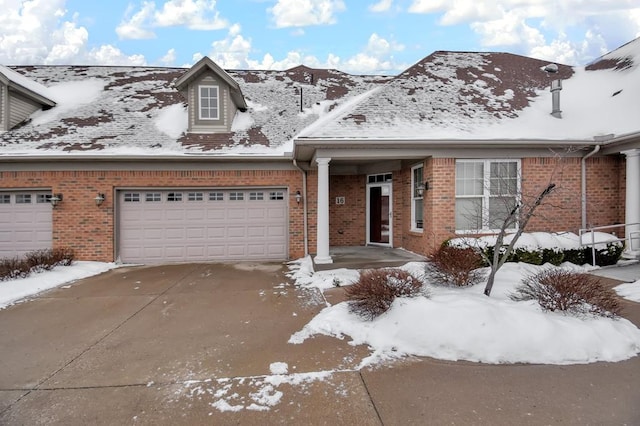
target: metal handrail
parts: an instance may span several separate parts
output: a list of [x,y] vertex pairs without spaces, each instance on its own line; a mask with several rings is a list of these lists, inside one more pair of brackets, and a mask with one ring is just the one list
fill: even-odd
[[[626,228],[629,226],[640,226],[640,222],[636,222],[632,223],[628,223],[602,226],[587,228],[582,228],[579,230],[580,244],[582,246],[591,246],[592,254],[592,265],[596,267],[595,244],[604,244],[601,242],[595,242],[595,231],[600,231],[608,229],[625,228],[625,238],[618,238],[609,242],[617,241],[622,242],[629,250],[633,250],[633,239],[640,239],[640,230],[629,232],[629,238],[626,238]],[[591,232],[591,242],[583,242],[583,234]],[[627,246],[627,240],[629,241]]]

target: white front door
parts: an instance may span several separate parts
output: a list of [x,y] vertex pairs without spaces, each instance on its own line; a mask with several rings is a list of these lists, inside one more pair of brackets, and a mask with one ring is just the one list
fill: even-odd
[[392,246],[393,239],[392,218],[392,183],[371,183],[367,185],[367,244]]

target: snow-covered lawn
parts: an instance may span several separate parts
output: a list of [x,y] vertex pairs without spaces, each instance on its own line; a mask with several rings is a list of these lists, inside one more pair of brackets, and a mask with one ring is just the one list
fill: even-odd
[[[350,339],[353,345],[366,344],[372,349],[372,355],[364,360],[362,366],[390,358],[408,355],[425,356],[446,360],[465,360],[496,364],[505,363],[573,364],[603,361],[620,361],[637,355],[640,351],[640,330],[628,320],[588,316],[580,318],[552,312],[545,312],[533,301],[512,301],[509,296],[524,277],[551,266],[538,266],[521,263],[508,263],[498,272],[491,298],[482,295],[484,285],[458,289],[427,285],[429,297],[401,298],[395,300],[389,311],[372,321],[364,320],[349,311],[347,301],[326,307],[302,329],[290,337],[290,343],[300,344],[318,334]],[[292,278],[300,285],[328,289],[337,280],[343,285],[355,282],[358,274],[348,270],[312,272],[308,258],[292,263]],[[413,262],[401,267],[416,276],[422,278],[424,266],[423,262]],[[566,263],[562,267],[580,271],[585,268]],[[630,284],[637,297],[640,292]]]
[[4,308],[22,299],[36,294],[80,279],[99,274],[118,266],[113,263],[109,263],[82,261],[74,261],[72,265],[68,266],[57,266],[53,270],[39,273],[34,273],[27,277],[5,281],[0,281],[0,309]]

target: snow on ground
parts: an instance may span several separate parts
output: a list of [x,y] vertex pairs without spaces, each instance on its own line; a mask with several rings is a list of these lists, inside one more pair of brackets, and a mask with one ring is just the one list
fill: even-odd
[[[279,388],[286,386],[295,386],[302,390],[318,381],[327,381],[336,371],[320,371],[306,373],[282,374],[275,373],[271,375],[250,377],[207,379],[202,381],[188,381],[184,383],[184,389],[179,390],[175,395],[179,397],[186,394],[187,397],[202,400],[206,398],[211,407],[221,412],[228,411],[238,412],[243,410],[256,411],[267,411],[280,403],[284,394]],[[342,389],[336,388],[336,397],[340,396]],[[287,364],[283,363],[273,363],[277,364]]]
[[618,295],[628,300],[640,303],[640,280],[630,283],[621,284],[614,288]]
[[99,274],[118,266],[113,263],[109,263],[82,261],[76,261],[70,266],[57,266],[53,270],[39,273],[34,273],[25,278],[21,278],[5,281],[0,281],[0,309],[4,308],[27,297],[80,279]]
[[[640,353],[640,330],[628,320],[587,316],[579,318],[558,313],[545,312],[533,301],[513,301],[509,297],[524,277],[551,266],[539,266],[520,263],[508,263],[498,273],[490,299],[483,295],[484,284],[461,289],[427,285],[430,297],[397,298],[389,311],[372,321],[364,320],[349,311],[347,301],[325,308],[301,330],[291,336],[289,343],[299,344],[318,334],[339,338],[350,337],[353,345],[365,344],[371,347],[372,355],[363,361],[362,367],[385,359],[408,355],[425,356],[446,360],[464,360],[495,364],[508,363],[578,364],[602,361],[622,361]],[[303,285],[325,288],[326,278],[322,273],[303,276]],[[422,274],[424,263],[413,262],[402,267],[417,276]],[[569,263],[562,266],[580,271],[587,270]]]

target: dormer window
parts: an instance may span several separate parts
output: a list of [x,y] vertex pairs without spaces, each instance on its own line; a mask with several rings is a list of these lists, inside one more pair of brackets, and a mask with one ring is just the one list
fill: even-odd
[[199,134],[226,134],[231,133],[233,121],[237,111],[245,112],[248,107],[238,83],[224,70],[207,57],[204,57],[190,69],[177,79],[175,85],[187,101],[188,109],[188,133]]
[[202,85],[199,88],[199,119],[204,120],[220,120],[219,112],[220,114],[219,103],[219,90],[218,86]]

